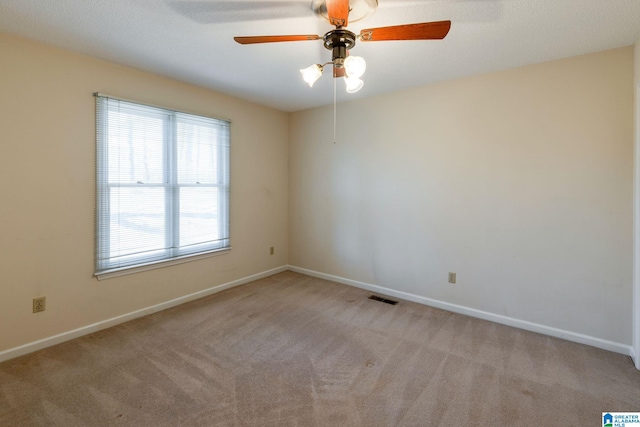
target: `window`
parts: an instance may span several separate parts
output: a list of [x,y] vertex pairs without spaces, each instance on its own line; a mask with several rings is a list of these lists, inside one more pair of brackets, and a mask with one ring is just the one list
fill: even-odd
[[97,116],[97,223],[96,277],[123,269],[142,266],[230,248],[229,233],[229,122],[133,103],[96,94]]

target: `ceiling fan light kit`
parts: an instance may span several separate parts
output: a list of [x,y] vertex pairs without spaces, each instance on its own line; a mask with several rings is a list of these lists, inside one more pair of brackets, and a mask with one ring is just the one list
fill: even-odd
[[315,82],[322,76],[323,70],[323,65],[318,64],[314,64],[304,69],[300,69],[303,79],[311,88]]
[[356,77],[346,77],[344,78],[346,85],[346,92],[349,93],[354,93],[358,91],[363,87],[364,83],[362,80]]
[[344,65],[345,71],[348,76],[357,78],[361,77],[364,73],[366,69],[366,64],[365,60],[361,57],[357,56],[348,56],[344,61]]
[[344,61],[344,67],[346,76],[344,80],[346,84],[346,91],[349,93],[354,93],[358,91],[363,87],[364,83],[360,78],[364,73],[366,69],[366,64],[365,60],[361,57],[355,56],[348,56]]
[[[366,70],[366,63],[363,58],[349,55],[348,51],[356,45],[356,38],[364,42],[398,40],[424,40],[443,39],[448,33],[451,25],[451,21],[441,21],[364,29],[357,35],[350,31],[346,30],[349,21],[354,22],[365,18],[374,13],[378,5],[378,0],[311,0],[311,9],[317,16],[330,22],[337,29],[327,32],[322,38],[325,48],[332,51],[332,60],[324,64],[315,64],[300,71],[305,82],[311,87],[322,76],[324,65],[332,64],[334,78],[344,77],[347,93],[353,93],[359,91],[364,83],[360,78]],[[293,41],[316,40],[321,38],[316,35],[291,35],[287,36],[260,36],[234,37],[235,41],[241,44],[250,44]]]
[[[333,64],[331,61],[325,64],[314,64],[304,69],[300,69],[300,72],[304,81],[311,87],[323,74],[324,65]],[[346,69],[344,78],[346,85],[346,91],[349,93],[354,93],[358,91],[363,87],[364,83],[360,78],[364,70],[363,68],[362,73],[351,75]],[[358,58],[360,63],[364,64],[364,59],[357,57],[349,57],[346,59],[353,58]],[[365,63],[364,67],[366,67]]]

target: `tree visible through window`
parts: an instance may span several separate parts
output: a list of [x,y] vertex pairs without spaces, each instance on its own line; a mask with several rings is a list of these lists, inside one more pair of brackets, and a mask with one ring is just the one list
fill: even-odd
[[111,98],[97,94],[97,275],[116,269],[131,267],[228,248],[229,244],[229,122],[162,109]]

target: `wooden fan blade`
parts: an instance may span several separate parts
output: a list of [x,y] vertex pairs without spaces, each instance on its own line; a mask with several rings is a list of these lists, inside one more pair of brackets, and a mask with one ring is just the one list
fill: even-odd
[[280,35],[278,36],[254,36],[234,37],[234,39],[237,43],[244,44],[270,43],[275,42],[305,41],[310,40],[318,40],[321,38],[317,35]]
[[438,21],[433,22],[393,26],[367,29],[362,30],[359,37],[361,41],[374,41],[397,40],[416,40],[443,39],[448,33],[451,26],[451,21]]
[[327,13],[329,18],[330,24],[337,27],[347,27],[348,23],[349,7],[349,0],[326,0]]

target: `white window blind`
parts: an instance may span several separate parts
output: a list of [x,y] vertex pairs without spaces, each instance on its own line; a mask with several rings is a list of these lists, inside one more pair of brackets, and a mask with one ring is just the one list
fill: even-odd
[[208,118],[129,102],[96,94],[97,130],[97,236],[96,276],[115,270],[134,267],[229,248],[229,177],[230,125],[228,121]]

